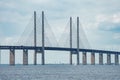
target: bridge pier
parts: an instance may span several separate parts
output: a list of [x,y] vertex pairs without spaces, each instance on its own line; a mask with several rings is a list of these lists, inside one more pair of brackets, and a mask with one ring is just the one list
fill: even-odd
[[45,65],[45,58],[44,49],[41,54],[42,54],[42,59],[41,62],[42,60],[42,65]]
[[72,65],[72,50],[70,53],[70,65]]
[[82,56],[83,60],[83,65],[86,65],[87,63],[86,52],[83,52],[83,58]]
[[34,51],[34,65],[38,64],[37,63],[37,54],[35,49]]
[[79,65],[79,52],[77,52],[77,65]]
[[119,55],[117,54],[115,54],[115,65],[119,65]]
[[103,54],[101,52],[99,55],[99,64],[102,65],[103,65]]
[[23,52],[23,65],[28,65],[28,50],[24,49]]
[[110,65],[111,63],[111,56],[108,52],[107,57],[107,64]]
[[10,65],[15,65],[15,50],[14,49],[10,49]]
[[75,51],[71,51],[70,56],[70,65],[74,64],[72,62],[72,55],[75,54],[77,58],[76,59],[77,65],[79,65],[79,52]]
[[95,65],[95,53],[93,51],[91,54],[91,65]]

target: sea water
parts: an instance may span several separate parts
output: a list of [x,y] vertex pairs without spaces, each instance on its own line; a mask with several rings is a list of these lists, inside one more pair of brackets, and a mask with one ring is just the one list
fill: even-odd
[[20,65],[12,66],[7,65],[3,66],[5,65],[0,65],[0,80],[120,80],[120,65],[32,65],[24,66]]

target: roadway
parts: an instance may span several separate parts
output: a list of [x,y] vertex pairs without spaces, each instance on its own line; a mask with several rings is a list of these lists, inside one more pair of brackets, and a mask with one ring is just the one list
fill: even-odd
[[[9,49],[22,50],[26,49],[29,50],[38,50],[38,51],[42,50],[42,47],[26,46],[0,46],[0,50],[11,50]],[[100,50],[92,49],[79,49],[80,52],[88,52],[92,53],[90,52],[97,53],[101,53],[108,54],[106,53],[113,54],[120,54],[120,52],[116,51]],[[77,51],[77,48],[71,48],[57,47],[44,47],[45,50],[49,50],[62,51]]]

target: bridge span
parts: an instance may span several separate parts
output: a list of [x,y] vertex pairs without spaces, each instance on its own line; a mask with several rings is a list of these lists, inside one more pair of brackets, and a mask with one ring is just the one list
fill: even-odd
[[10,65],[15,65],[15,50],[23,50],[23,63],[24,65],[28,65],[28,52],[29,50],[33,50],[34,52],[34,62],[35,66],[37,63],[37,59],[36,61],[37,55],[37,53],[41,53],[42,55],[41,54],[42,65],[46,64],[45,63],[45,50],[64,51],[69,51],[70,53],[70,58],[69,58],[71,66],[73,63],[72,56],[75,55],[77,55],[77,65],[81,64],[80,63],[79,54],[82,53],[82,64],[86,65],[87,63],[87,53],[91,53],[91,64],[94,65],[95,63],[95,54],[99,54],[99,64],[102,65],[103,65],[103,54],[107,54],[107,64],[110,65],[111,63],[111,54],[115,55],[115,64],[118,65],[119,63],[119,58],[120,52],[118,51],[114,51],[100,50],[92,49],[80,48],[80,44],[79,46],[80,41],[79,28],[79,17],[77,17],[77,29],[76,33],[78,33],[74,36],[78,36],[75,38],[77,39],[76,42],[77,45],[76,46],[76,48],[73,48],[73,44],[76,44],[72,41],[73,39],[74,34],[73,36],[72,33],[72,17],[70,17],[70,23],[69,27],[70,25],[69,33],[70,31],[69,40],[69,46],[68,48],[64,47],[46,47],[45,38],[45,32],[44,25],[45,27],[44,18],[44,13],[42,10],[42,19],[41,24],[42,28],[41,37],[42,40],[41,41],[42,45],[41,46],[37,46],[37,39],[36,35],[37,37],[36,31],[37,33],[36,24],[36,12],[34,12],[34,39],[33,43],[34,41],[34,46],[18,46],[2,45],[0,46],[0,50],[9,50],[10,52]]
[[[42,49],[42,47],[39,47],[35,46],[37,47],[31,46],[0,46],[0,50],[8,50],[12,49],[17,50],[25,50],[23,49],[28,50],[32,50],[41,51]],[[108,54],[106,53],[115,54],[120,54],[120,52],[116,51],[111,51],[103,50],[89,49],[79,49],[79,52],[88,52],[93,53],[91,52],[98,53],[103,53]],[[57,47],[44,47],[44,50],[50,50],[63,51],[77,51],[77,48],[71,48]]]
[[[115,56],[115,64],[118,65],[119,63],[119,58],[120,52],[114,51],[101,50],[89,49],[79,49],[79,53],[77,53],[77,48],[70,48],[56,47],[44,47],[44,50],[60,51],[67,51],[72,52],[72,56],[74,54],[75,55],[80,54],[81,51],[83,56],[82,60],[84,65],[88,64],[87,63],[87,58],[86,54],[89,53],[91,53],[91,64],[93,64],[94,66],[95,62],[95,53],[98,53],[99,55],[99,64],[101,64],[102,66],[103,62],[103,54],[107,54],[107,64],[109,64],[110,66],[111,62],[111,54],[114,54]],[[38,53],[42,53],[42,47],[39,47],[35,46],[37,47],[31,46],[0,46],[0,50],[10,50],[10,65],[15,65],[15,50],[23,50],[23,63],[24,65],[28,65],[28,50],[35,50],[37,54]],[[44,61],[45,62],[45,58],[42,58],[42,62]],[[72,58],[70,58],[70,63],[72,63]],[[44,55],[42,54],[43,57],[45,57],[45,53]],[[44,65],[46,63],[41,63]],[[77,58],[79,59],[79,55]],[[77,63],[79,64],[78,61]]]

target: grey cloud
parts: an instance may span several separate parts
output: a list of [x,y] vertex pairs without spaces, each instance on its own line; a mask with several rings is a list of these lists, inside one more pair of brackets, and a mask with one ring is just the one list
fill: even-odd
[[120,23],[107,22],[101,22],[100,24],[99,22],[98,28],[99,30],[108,31],[116,32],[120,32]]

